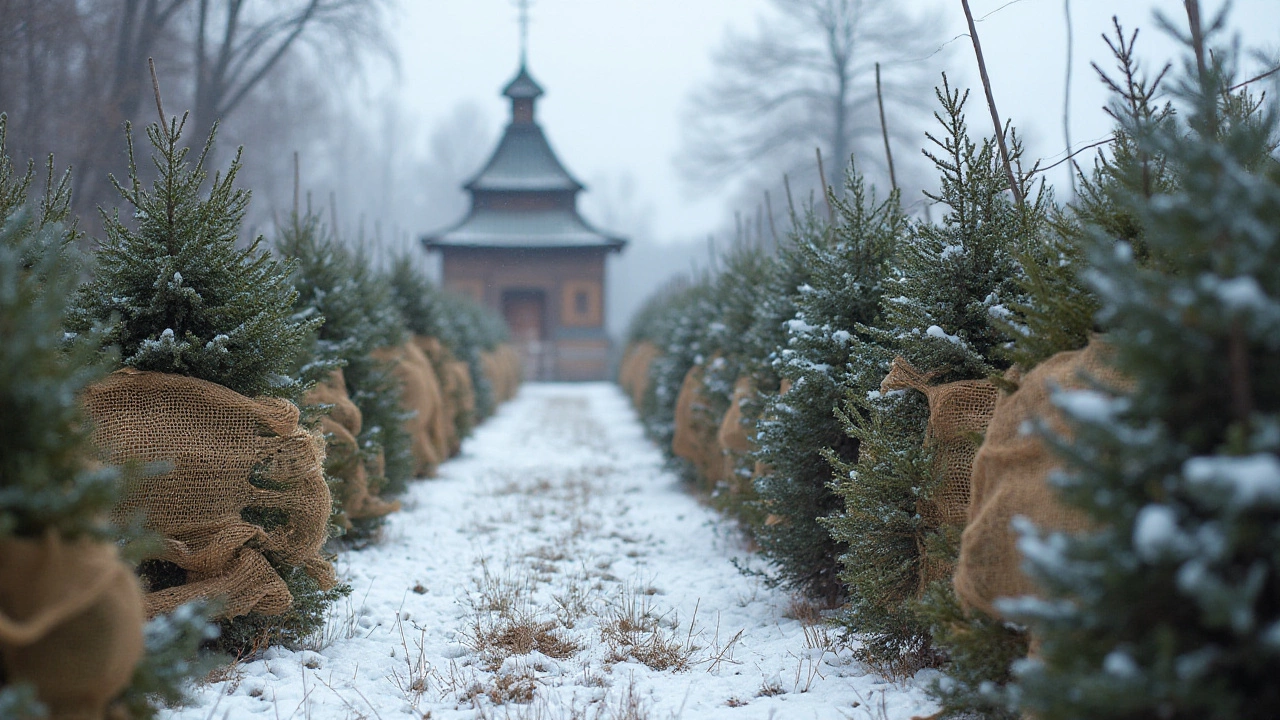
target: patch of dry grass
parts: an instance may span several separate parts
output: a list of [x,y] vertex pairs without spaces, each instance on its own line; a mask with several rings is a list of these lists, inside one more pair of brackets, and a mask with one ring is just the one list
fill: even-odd
[[685,671],[691,668],[694,654],[701,648],[693,643],[693,630],[696,619],[696,610],[685,634],[681,635],[679,618],[672,612],[661,614],[657,613],[648,594],[625,586],[620,596],[606,606],[601,617],[600,631],[601,639],[608,649],[608,662],[615,663],[633,659],[655,670]]

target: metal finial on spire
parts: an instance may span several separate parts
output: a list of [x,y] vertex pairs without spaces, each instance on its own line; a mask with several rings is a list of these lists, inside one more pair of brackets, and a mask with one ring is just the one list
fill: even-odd
[[527,59],[528,41],[530,18],[529,12],[532,3],[531,0],[516,0],[519,11],[520,45],[520,60],[521,66],[525,66]]

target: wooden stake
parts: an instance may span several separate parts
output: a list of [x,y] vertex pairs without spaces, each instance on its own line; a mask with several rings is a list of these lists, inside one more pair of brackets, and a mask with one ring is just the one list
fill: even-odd
[[961,0],[974,48],[987,101],[993,122],[996,138],[1003,163],[1005,167],[1010,188],[1019,207],[1025,203],[1016,179],[1009,156],[1002,125],[994,99],[989,78],[976,27],[968,0]]
[[1184,0],[1184,4],[1188,17],[1191,38],[1200,80],[1204,82],[1207,71],[1207,65],[1205,55],[1204,39],[1199,4],[1198,0]]
[[882,128],[882,132],[892,189],[896,192],[897,188],[896,178],[887,127],[882,94],[880,64],[878,61],[875,65],[875,71],[876,89],[880,120]]
[[796,213],[793,196],[789,180],[789,176],[784,174],[784,186],[787,198],[790,219],[793,226],[796,224]]
[[[1065,146],[1069,153],[1072,147],[1072,139],[1070,129],[1070,99],[1072,76],[1073,46],[1073,32],[1071,8],[1071,0],[1064,0],[1064,11],[1066,26],[1066,40],[1067,46],[1063,114],[1063,123]],[[1073,196],[1076,194],[1076,174],[1072,167],[1068,167],[1068,175]]]
[[823,196],[828,210],[829,222],[834,223],[834,211],[830,200],[829,189],[826,178],[820,146],[815,148],[817,159],[818,170],[822,187]]
[[776,226],[774,220],[769,191],[765,190],[764,194],[770,229],[774,247],[776,248],[778,240]]
[[167,118],[163,109],[162,105],[160,88],[153,58],[148,57],[148,62],[155,100],[159,118],[159,124],[166,137],[169,135]]

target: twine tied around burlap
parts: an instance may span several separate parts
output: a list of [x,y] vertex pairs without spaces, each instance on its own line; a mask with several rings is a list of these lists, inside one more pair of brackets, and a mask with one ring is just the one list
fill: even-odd
[[715,487],[724,477],[724,455],[717,439],[719,419],[710,417],[710,407],[705,392],[705,367],[695,364],[686,374],[677,398],[674,419],[675,425],[672,446],[672,453],[690,462],[709,487]]
[[[333,503],[323,473],[324,439],[299,426],[299,409],[288,401],[270,398],[250,399],[222,386],[185,376],[123,369],[86,389],[83,401],[92,426],[92,439],[113,465],[135,462],[169,464],[168,471],[130,483],[113,513],[113,521],[124,524],[140,513],[146,527],[163,537],[163,549],[151,559],[170,562],[186,572],[185,584],[149,591],[144,598],[148,616],[166,613],[198,597],[221,600],[220,617],[234,617],[254,611],[267,615],[280,614],[292,605],[292,595],[266,555],[288,565],[303,568],[325,590],[337,584],[332,567],[321,555]],[[271,518],[258,525],[245,519],[246,510],[251,517]]]
[[1088,529],[1087,519],[1080,511],[1065,505],[1049,482],[1049,475],[1061,466],[1061,462],[1029,424],[1043,422],[1053,434],[1070,439],[1071,430],[1052,400],[1053,391],[1086,388],[1095,383],[1124,393],[1133,385],[1109,364],[1110,347],[1094,337],[1084,349],[1059,353],[1036,366],[1019,380],[1016,392],[999,397],[983,443],[973,463],[971,500],[967,525],[962,535],[959,559],[953,583],[961,604],[999,617],[993,602],[998,598],[1038,594],[1034,582],[1021,571],[1022,558],[1011,522],[1017,516],[1028,518],[1041,530],[1075,533]]
[[113,544],[85,539],[68,542],[52,531],[40,539],[0,538],[0,662],[10,683],[30,683],[51,713],[51,720],[100,720],[109,702],[126,688],[143,653],[144,610],[141,590],[131,569],[120,560]]
[[[881,383],[880,392],[913,389],[927,396],[929,417],[925,433],[925,446],[933,449],[935,456],[934,472],[936,485],[929,498],[917,502],[917,511],[923,520],[925,531],[950,526],[963,528],[967,520],[971,488],[970,478],[975,455],[996,405],[998,390],[989,380],[965,380],[937,385],[931,384],[932,375],[920,371],[900,355],[893,360],[890,371]],[[928,551],[923,534],[916,539],[920,562],[920,579],[917,592],[921,594],[934,581],[951,576],[955,564]]]
[[398,501],[388,502],[369,492],[369,477],[367,464],[360,450],[357,438],[362,428],[362,416],[360,410],[349,398],[342,369],[337,369],[323,382],[316,385],[304,398],[304,404],[332,406],[328,414],[321,417],[320,428],[326,439],[325,471],[337,481],[337,492],[341,511],[334,520],[345,529],[351,529],[351,521],[381,517],[401,509]]

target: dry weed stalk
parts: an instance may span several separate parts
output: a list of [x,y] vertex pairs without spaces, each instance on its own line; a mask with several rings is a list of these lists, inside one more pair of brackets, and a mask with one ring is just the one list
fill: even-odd
[[666,670],[685,671],[691,667],[693,655],[702,648],[692,642],[696,621],[697,607],[683,639],[679,634],[680,622],[673,612],[662,614],[655,613],[649,596],[625,585],[621,596],[605,608],[600,627],[601,639],[609,650],[607,662],[616,663],[633,659],[655,670],[662,671]]

